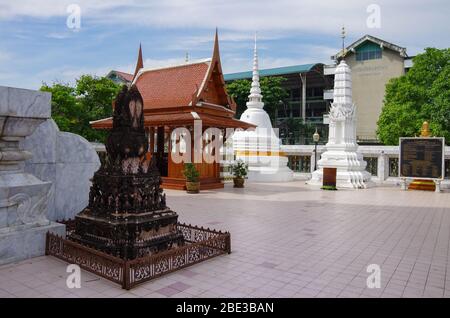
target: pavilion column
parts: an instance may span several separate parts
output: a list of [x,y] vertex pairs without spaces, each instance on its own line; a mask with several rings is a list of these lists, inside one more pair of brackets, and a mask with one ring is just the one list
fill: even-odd
[[[172,161],[172,136],[173,128],[171,127],[169,127],[167,138],[168,143],[168,147],[167,166],[167,176],[171,175],[170,174],[169,171],[171,164],[170,164]],[[175,147],[176,151],[177,149],[176,143],[177,145],[176,136],[175,139]]]
[[155,131],[154,127],[149,127],[149,146],[150,152],[153,156],[155,145]]
[[161,127],[157,127],[157,155],[156,153],[157,159],[157,165],[162,176],[164,169],[163,171],[164,159],[163,161],[164,153],[164,134],[165,134],[164,130],[164,126],[159,126]]

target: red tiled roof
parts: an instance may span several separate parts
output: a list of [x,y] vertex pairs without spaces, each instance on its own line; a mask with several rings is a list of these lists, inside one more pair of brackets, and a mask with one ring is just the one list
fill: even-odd
[[210,62],[202,62],[198,63],[177,66],[166,68],[144,71],[137,76],[136,84],[144,100],[144,108],[149,109],[188,106],[197,88],[199,89],[207,75]]

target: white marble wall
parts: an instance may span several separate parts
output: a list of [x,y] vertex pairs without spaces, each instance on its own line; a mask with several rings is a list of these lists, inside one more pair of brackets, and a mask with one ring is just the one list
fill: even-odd
[[90,186],[90,179],[100,166],[100,162],[97,154],[93,146],[84,138],[75,134],[64,132],[60,132],[56,124],[52,119],[48,119],[47,121],[40,125],[32,135],[26,138],[23,143],[25,148],[33,152],[33,157],[26,161],[25,170],[35,175],[45,181],[51,181],[53,190],[48,209],[48,216],[50,220],[54,220],[71,219],[84,208],[87,206]]
[[[33,148],[24,149],[24,139],[34,133],[38,127],[50,117],[50,93],[6,87],[0,87],[0,265],[44,254],[46,233],[50,231],[65,236],[65,226],[48,220],[48,207],[51,203],[50,198],[52,194],[52,183],[47,180],[43,181],[23,168],[26,160],[32,160]],[[37,143],[37,147],[46,142],[43,135]]]
[[51,109],[50,105],[51,95],[50,93],[10,87],[0,86],[0,114],[3,116],[7,116],[29,118],[49,118],[51,114]]

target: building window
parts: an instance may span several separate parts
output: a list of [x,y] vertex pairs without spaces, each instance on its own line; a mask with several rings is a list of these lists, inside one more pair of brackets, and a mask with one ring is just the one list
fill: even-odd
[[364,157],[364,159],[367,163],[366,170],[367,171],[373,176],[377,176],[378,166],[378,157]]
[[399,162],[397,157],[392,157],[390,158],[389,159],[389,177],[398,177],[399,175],[399,166],[398,168]]
[[380,49],[376,50],[374,50],[357,52],[356,55],[356,60],[358,61],[362,61],[376,59],[381,59],[382,55],[382,50]]
[[308,173],[312,172],[311,171],[310,163],[311,161],[311,156],[300,156],[294,155],[292,156],[288,156],[288,164],[290,169],[295,172]]

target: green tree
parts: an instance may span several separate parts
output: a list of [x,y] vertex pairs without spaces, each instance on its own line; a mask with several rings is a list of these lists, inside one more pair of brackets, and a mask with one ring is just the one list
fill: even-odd
[[400,137],[408,137],[420,134],[422,123],[427,120],[430,124],[430,130],[434,136],[444,136],[448,144],[450,140],[450,49],[427,48],[424,53],[416,56],[413,60],[413,65],[407,73],[399,78],[391,79],[386,86],[384,105],[378,123],[377,135],[383,144],[397,145]]
[[84,75],[77,79],[74,87],[67,84],[59,83],[55,83],[51,86],[44,84],[40,90],[52,93],[52,117],[57,124],[60,130],[74,133],[82,136],[90,141],[105,142],[107,132],[91,128],[89,122],[95,120],[101,119],[112,115],[112,103],[121,87],[105,77],[94,77],[90,75]]
[[[273,121],[275,119],[277,111],[281,101],[288,97],[288,92],[282,87],[282,83],[286,80],[282,77],[264,77],[260,79],[261,92],[263,96],[264,108],[267,112],[272,120]],[[236,80],[228,84],[227,85],[227,90],[233,97],[237,105],[236,117],[239,118],[241,114],[245,111],[251,86],[251,81],[246,79]]]

